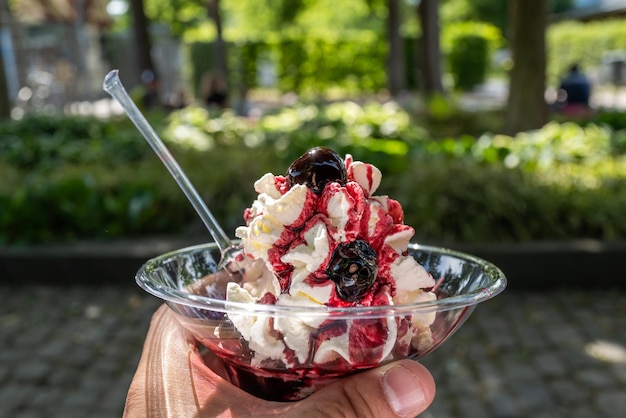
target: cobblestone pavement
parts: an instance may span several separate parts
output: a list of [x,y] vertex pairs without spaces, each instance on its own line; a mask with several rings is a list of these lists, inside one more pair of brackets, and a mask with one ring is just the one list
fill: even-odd
[[[557,291],[544,294],[507,291],[495,299],[480,306],[460,331],[437,351],[423,360],[435,376],[438,386],[437,400],[423,416],[427,418],[463,417],[477,418],[502,417],[585,417],[624,417],[626,411],[626,293],[606,291]],[[126,392],[138,359],[151,314],[160,302],[132,286],[54,286],[14,287],[2,286],[0,290],[0,417],[22,418],[31,417],[121,417]]]

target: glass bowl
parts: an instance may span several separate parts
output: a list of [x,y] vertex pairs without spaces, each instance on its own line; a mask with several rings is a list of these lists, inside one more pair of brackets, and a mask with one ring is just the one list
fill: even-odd
[[[500,294],[506,288],[506,278],[500,269],[485,260],[449,249],[411,244],[408,251],[438,282],[433,291],[437,299],[412,304],[364,307],[348,307],[290,306],[255,303],[230,302],[225,300],[227,284],[234,279],[223,271],[216,272],[221,253],[213,242],[173,251],[148,260],[135,275],[138,285],[149,293],[164,300],[170,308],[178,314],[181,323],[206,348],[222,359],[231,383],[256,396],[269,400],[286,401],[302,399],[321,387],[343,376],[401,359],[418,359],[435,350],[461,326],[478,304]],[[278,335],[272,324],[290,324],[290,335]],[[410,333],[412,320],[424,324],[417,332]],[[244,324],[260,323],[252,335]]]

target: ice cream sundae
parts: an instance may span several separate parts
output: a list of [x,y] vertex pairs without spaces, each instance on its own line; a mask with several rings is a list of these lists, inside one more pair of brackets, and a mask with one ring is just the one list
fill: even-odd
[[[258,197],[244,213],[245,226],[237,227],[236,236],[241,239],[243,251],[239,259],[243,281],[228,283],[226,297],[227,301],[292,306],[343,307],[411,304],[437,299],[432,290],[436,281],[408,252],[407,247],[415,231],[403,223],[403,210],[398,202],[386,196],[374,195],[381,181],[381,172],[373,165],[353,160],[350,154],[344,159],[328,148],[319,147],[310,150],[291,164],[285,175],[264,174],[254,185]],[[297,370],[299,364],[334,365],[334,369],[355,370],[376,366],[390,356],[406,357],[410,353],[428,350],[432,344],[430,326],[435,318],[434,312],[399,317],[395,316],[337,321],[313,317],[275,317],[229,314],[228,318],[252,352],[251,367]]]
[[403,211],[398,201],[377,193],[382,174],[374,165],[354,160],[349,154],[344,159],[328,148],[313,148],[292,163],[284,175],[265,174],[255,182],[256,198],[244,213],[244,225],[235,230],[241,242],[237,253],[224,265],[220,248],[214,242],[185,248],[155,257],[144,264],[137,274],[137,283],[147,291],[165,300],[178,315],[181,323],[208,351],[222,360],[225,376],[237,387],[264,399],[282,401],[301,399],[340,377],[400,359],[417,359],[435,349],[459,328],[478,304],[502,292],[507,280],[497,267],[476,257],[451,250],[409,243],[415,231],[403,223]]
[[349,154],[344,159],[330,149],[321,147],[311,149],[291,164],[284,175],[266,174],[253,184],[258,196],[244,214],[244,224],[235,231],[242,245],[234,247],[172,156],[125,92],[115,69],[105,77],[104,89],[118,101],[155,151],[197,211],[215,241],[168,252],[148,260],[137,272],[136,280],[141,288],[165,301],[178,316],[181,324],[205,349],[207,364],[238,387],[254,395],[270,400],[284,401],[302,399],[321,387],[345,375],[400,359],[419,358],[439,346],[463,324],[478,303],[490,299],[504,290],[507,279],[496,266],[479,258],[448,249],[409,244],[415,230],[403,223],[403,209],[397,201],[376,193],[381,181],[381,173],[374,165],[354,160]]

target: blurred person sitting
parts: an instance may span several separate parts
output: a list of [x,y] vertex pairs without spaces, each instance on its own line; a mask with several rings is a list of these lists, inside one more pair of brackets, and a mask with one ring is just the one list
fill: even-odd
[[224,109],[228,107],[228,89],[225,77],[220,72],[208,72],[203,75],[201,82],[201,95],[204,101],[204,103],[209,109],[213,108]]
[[584,116],[589,114],[591,109],[589,103],[591,92],[591,85],[587,77],[581,72],[578,64],[574,64],[570,66],[567,74],[561,81],[559,89],[563,97],[560,101],[560,109],[564,114],[574,116]]
[[141,75],[141,82],[144,89],[142,99],[142,104],[145,109],[150,109],[158,107],[160,105],[159,90],[159,79],[157,75],[154,71],[149,69],[143,71]]

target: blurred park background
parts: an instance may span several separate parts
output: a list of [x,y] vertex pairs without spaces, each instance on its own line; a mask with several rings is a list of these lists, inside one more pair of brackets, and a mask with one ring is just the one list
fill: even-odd
[[[626,0],[0,0],[0,417],[119,417],[152,312],[161,303],[132,284],[133,273],[151,255],[210,238],[186,198],[122,110],[101,89],[107,72],[118,68],[124,85],[180,163],[228,233],[241,224],[243,211],[255,196],[252,183],[266,172],[283,173],[294,159],[313,146],[325,145],[376,165],[384,172],[380,193],[390,195],[404,206],[406,223],[416,228],[416,241],[466,250],[498,263],[510,279],[509,291],[482,306],[452,340],[424,361],[439,382],[437,400],[424,417],[621,417],[626,409],[626,360],[624,278],[626,217]],[[560,84],[572,64],[578,64],[592,86],[588,103],[570,110]]]
[[[417,239],[444,242],[508,242],[579,239],[616,240],[626,234],[626,115],[626,1],[604,0],[467,1],[463,0],[228,1],[96,0],[3,0],[0,18],[0,118],[0,245],[17,245],[141,236],[188,234],[201,228],[186,199],[115,103],[101,89],[106,72],[117,67],[127,89],[172,150],[228,232],[240,224],[242,211],[253,197],[252,182],[267,171],[282,173],[294,158],[313,145],[326,145],[377,165],[384,174],[382,192],[392,195],[404,205],[407,223],[415,227]],[[577,112],[565,112],[560,82],[572,64],[578,64],[592,85],[588,106]]]

